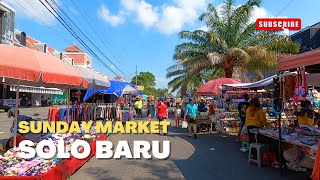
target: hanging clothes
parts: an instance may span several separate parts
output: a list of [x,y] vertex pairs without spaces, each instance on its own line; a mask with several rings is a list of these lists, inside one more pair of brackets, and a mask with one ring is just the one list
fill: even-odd
[[295,103],[299,103],[300,91],[300,72],[298,67],[297,72],[296,79],[296,83],[294,97],[294,101]]

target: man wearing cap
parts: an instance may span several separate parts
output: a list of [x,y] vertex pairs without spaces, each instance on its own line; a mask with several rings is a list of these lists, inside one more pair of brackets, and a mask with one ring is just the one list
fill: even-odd
[[[158,105],[157,106],[157,114],[159,122],[167,119],[168,117],[168,107],[164,102],[164,100],[160,98],[159,101]],[[159,134],[161,130],[161,125],[159,128]]]
[[193,132],[195,140],[197,137],[197,125],[196,123],[198,110],[198,106],[194,103],[193,98],[192,100],[190,97],[189,102],[186,107],[186,111],[185,115],[184,120],[188,122],[188,127],[189,135],[187,136],[191,137],[192,135],[192,129],[193,127]]

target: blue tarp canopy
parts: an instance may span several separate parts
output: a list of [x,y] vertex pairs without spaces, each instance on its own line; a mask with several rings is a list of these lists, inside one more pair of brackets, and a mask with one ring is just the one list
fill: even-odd
[[[118,97],[120,97],[128,92],[132,93],[136,93],[131,90],[136,90],[131,86],[133,86],[131,83],[123,82],[112,80],[110,82],[110,87],[106,89],[88,89],[86,94],[83,100],[86,101],[95,94],[99,94],[97,93],[104,94],[110,94],[114,95]],[[136,91],[137,93],[137,90]]]
[[144,93],[145,92],[139,91],[135,94],[140,95],[146,94]]

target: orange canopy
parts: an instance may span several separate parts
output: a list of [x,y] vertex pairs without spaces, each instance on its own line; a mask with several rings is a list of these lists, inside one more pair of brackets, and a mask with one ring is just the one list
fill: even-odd
[[28,85],[48,87],[65,88],[80,87],[84,88],[88,87],[88,82],[71,67],[67,63],[52,55],[26,48],[6,45],[1,44],[0,47],[0,77],[4,77],[5,82],[8,83],[17,84],[19,80],[19,85]]
[[291,56],[286,57],[284,58],[280,58],[278,61],[278,69],[279,71],[283,70],[287,70],[296,68],[304,66],[308,66],[318,64],[320,64],[320,48],[307,52]]

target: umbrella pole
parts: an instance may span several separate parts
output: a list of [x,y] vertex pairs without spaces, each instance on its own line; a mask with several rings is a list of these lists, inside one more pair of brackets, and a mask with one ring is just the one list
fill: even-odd
[[16,92],[16,102],[15,111],[14,126],[14,148],[16,148],[16,141],[17,143],[16,139],[17,135],[17,131],[18,115],[19,99],[19,86],[20,82],[18,82]]
[[78,89],[78,101],[80,105],[80,101],[81,91],[82,90]]
[[70,122],[70,89],[68,89],[67,92],[67,119],[69,125]]

